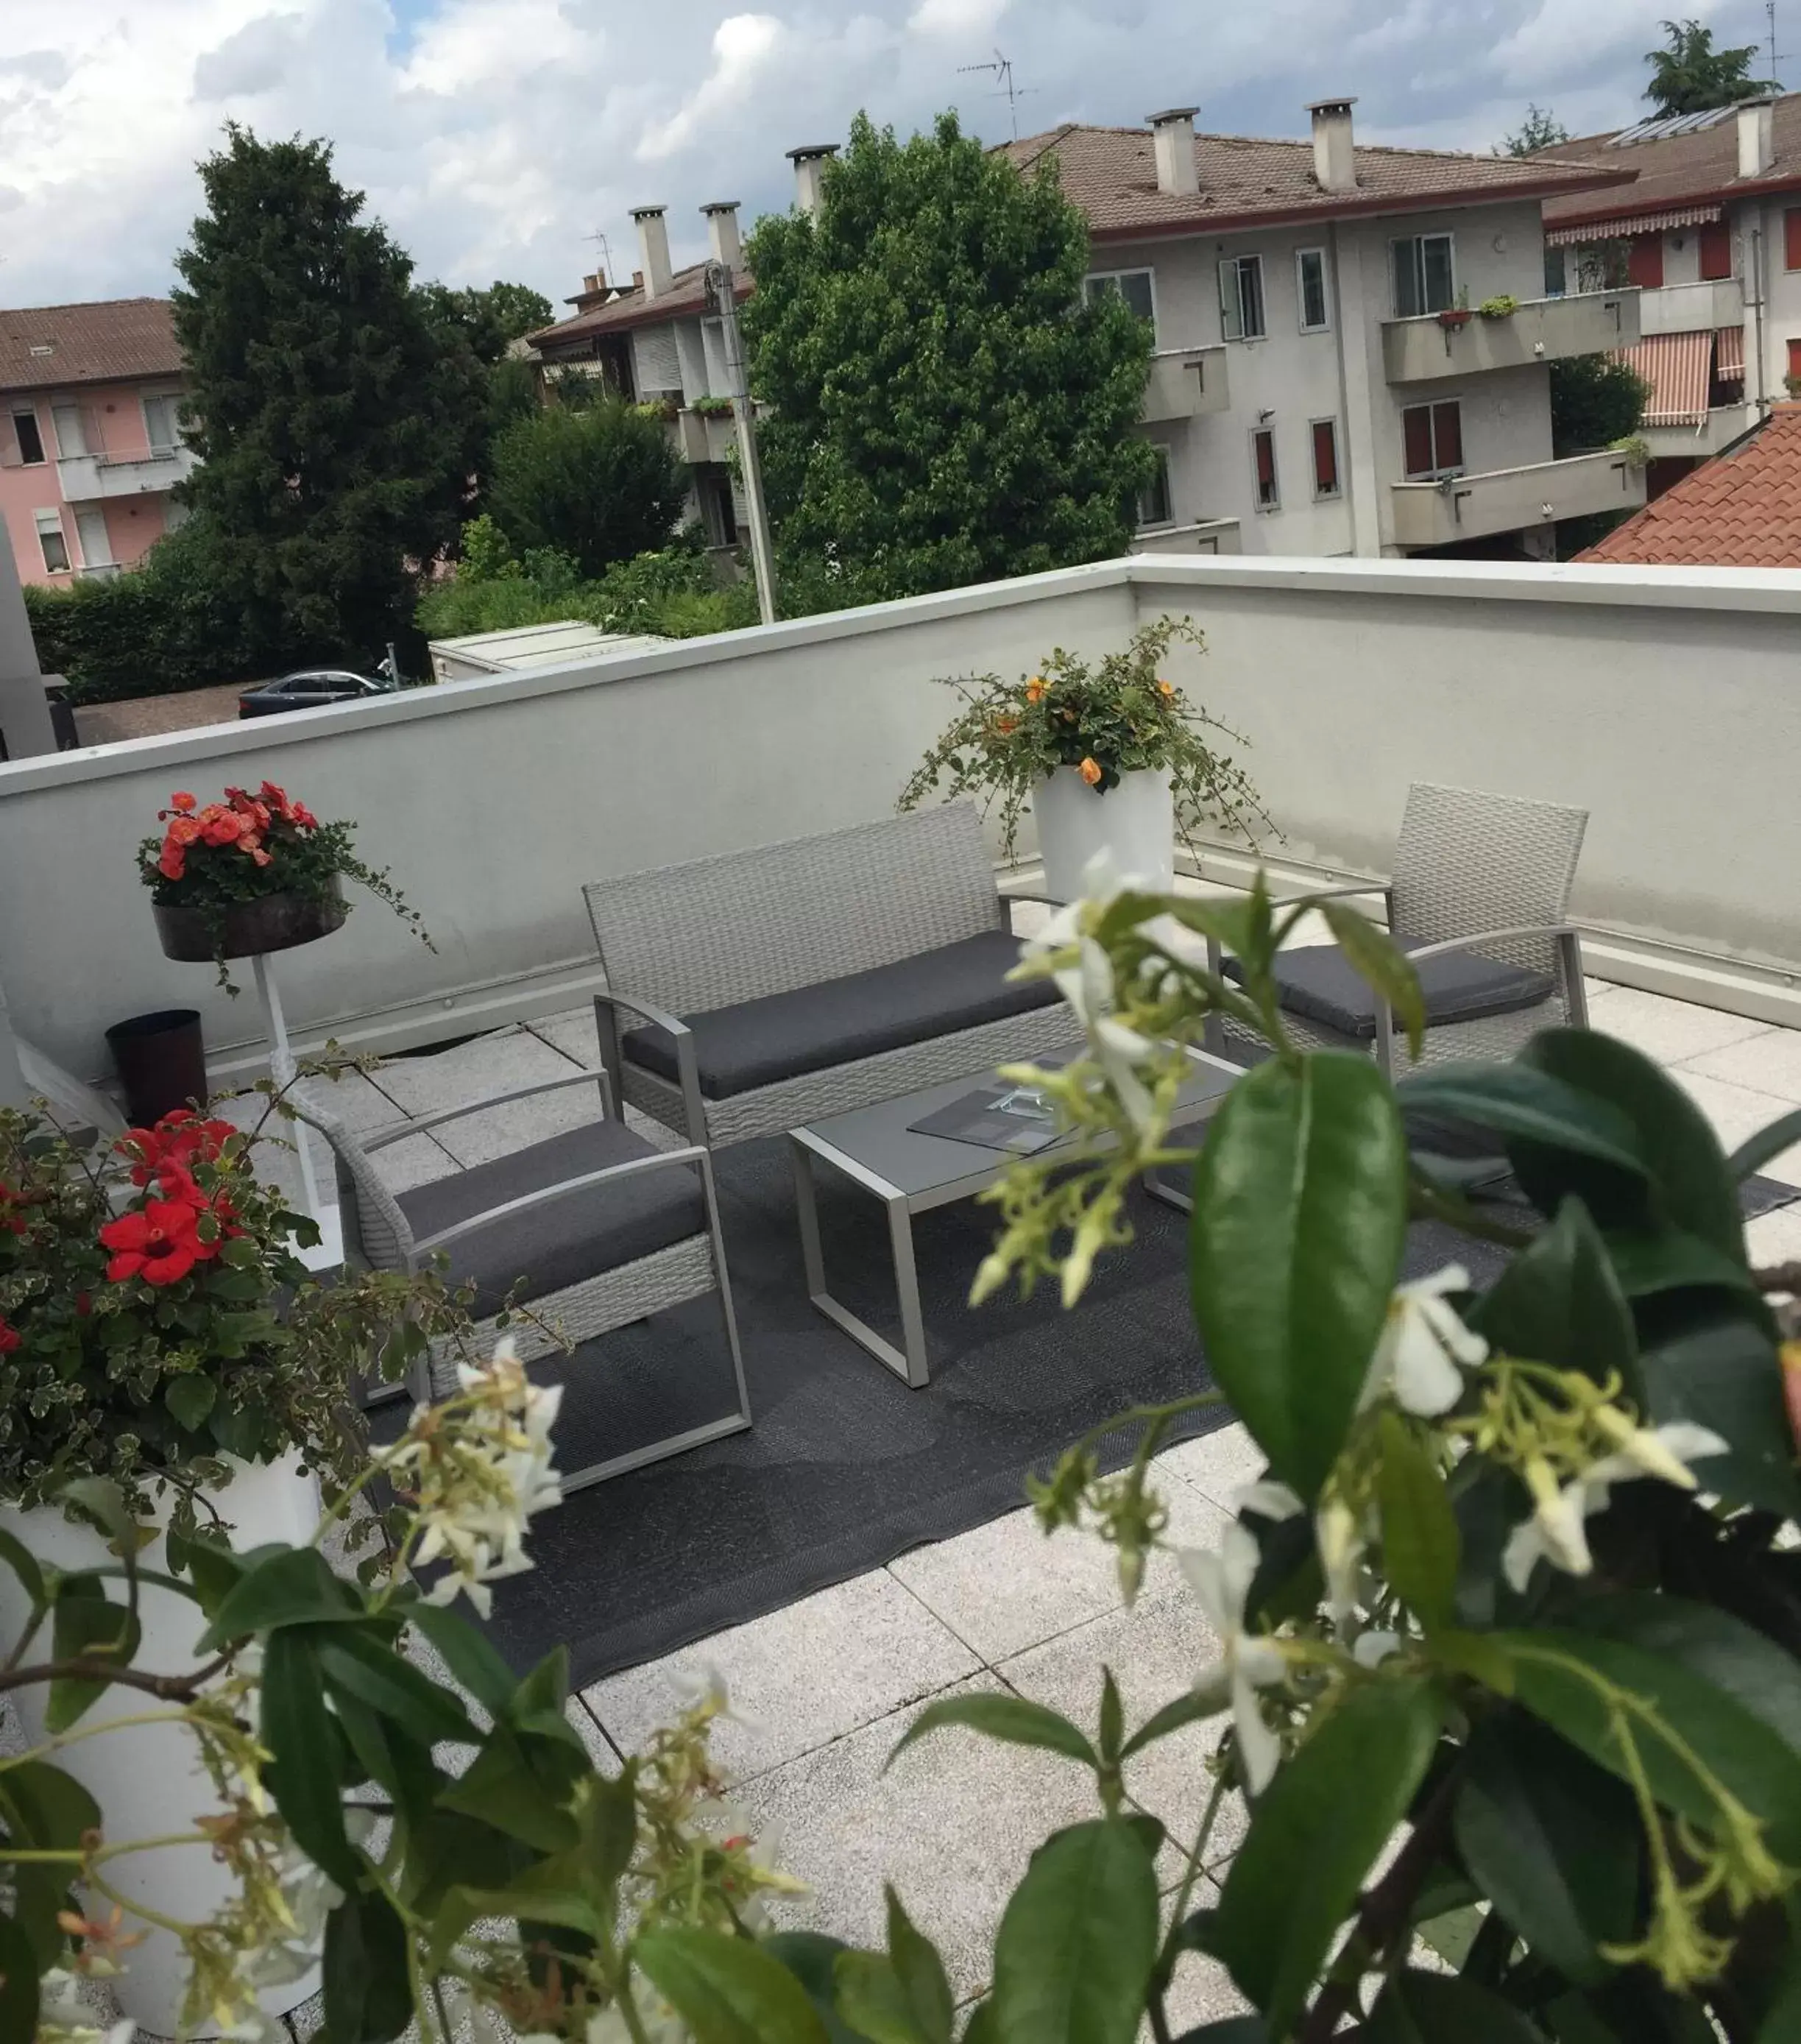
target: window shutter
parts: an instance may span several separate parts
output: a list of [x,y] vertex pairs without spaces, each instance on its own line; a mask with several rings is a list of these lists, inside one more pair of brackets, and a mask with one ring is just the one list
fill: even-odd
[[1464,460],[1461,431],[1461,404],[1455,400],[1434,404],[1430,409],[1434,457],[1433,466],[1440,470],[1461,467]]
[[1239,296],[1238,267],[1235,259],[1225,259],[1219,263],[1219,288],[1223,339],[1230,340],[1242,337],[1242,324]]
[[1790,378],[1801,378],[1801,338],[1791,338],[1787,341],[1788,374]]
[[[1725,279],[1732,275],[1731,232],[1727,222],[1722,221],[1703,224],[1699,232],[1699,274],[1703,281]],[[1788,238],[1792,239],[1792,228],[1786,230]]]
[[1409,477],[1429,474],[1434,467],[1431,408],[1427,405],[1406,408],[1403,413],[1405,471]]
[[1276,501],[1276,472],[1273,433],[1265,428],[1253,432],[1254,462],[1259,503],[1266,507]]
[[1323,496],[1334,494],[1338,486],[1334,422],[1328,419],[1314,422],[1312,431],[1315,492]]
[[1631,243],[1627,260],[1627,280],[1630,285],[1645,289],[1661,288],[1664,280],[1664,253],[1661,234],[1635,236]]
[[1785,267],[1790,270],[1801,270],[1801,206],[1787,209],[1784,214]]

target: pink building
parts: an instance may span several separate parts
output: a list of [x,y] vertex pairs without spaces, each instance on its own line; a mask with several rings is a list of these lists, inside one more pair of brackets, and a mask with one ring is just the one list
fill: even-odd
[[167,494],[194,467],[195,457],[179,443],[184,370],[167,299],[142,298],[0,312],[0,509],[21,582],[61,585],[79,575],[109,574],[136,561],[181,516]]

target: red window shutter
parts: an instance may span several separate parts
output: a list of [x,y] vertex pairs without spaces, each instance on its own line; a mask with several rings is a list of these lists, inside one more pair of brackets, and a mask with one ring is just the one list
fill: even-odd
[[1266,431],[1259,431],[1254,435],[1257,475],[1260,493],[1266,501],[1274,487],[1275,474],[1273,435]]
[[1791,271],[1801,269],[1801,206],[1785,209],[1784,224],[1785,267]]
[[1315,490],[1323,496],[1334,494],[1338,487],[1335,428],[1334,422],[1328,420],[1315,422],[1312,430]]
[[1793,378],[1801,378],[1801,337],[1791,337],[1787,343],[1788,363],[1788,375]]
[[1664,279],[1663,243],[1661,235],[1645,235],[1634,237],[1628,257],[1628,283],[1648,290],[1661,287]]
[[[1703,281],[1725,279],[1732,275],[1731,235],[1728,223],[1722,221],[1703,224],[1699,232],[1699,275]],[[1792,213],[1784,234],[1792,250],[1795,232]],[[1789,267],[1796,267],[1791,257]]]
[[1427,405],[1406,408],[1403,413],[1405,470],[1409,477],[1428,474],[1434,469],[1431,407]]
[[1432,405],[1432,430],[1435,457],[1434,466],[1440,470],[1461,467],[1464,460],[1461,429],[1461,404],[1454,400]]

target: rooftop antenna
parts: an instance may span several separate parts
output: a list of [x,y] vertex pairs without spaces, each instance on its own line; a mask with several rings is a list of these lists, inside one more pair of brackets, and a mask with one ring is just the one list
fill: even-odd
[[1017,98],[1033,94],[1037,89],[1016,86],[1012,63],[997,47],[993,62],[958,67],[959,75],[984,71],[997,77],[1000,89],[986,97],[1005,97],[1008,101],[1013,140],[1018,140]]
[[601,273],[604,276],[611,271],[612,262],[609,238],[604,232],[597,230],[582,237],[596,244],[601,263]]
[[1771,78],[1775,81],[1777,66],[1788,60],[1785,53],[1779,53],[1777,47],[1776,0],[1766,0],[1765,10],[1768,26],[1768,37]]

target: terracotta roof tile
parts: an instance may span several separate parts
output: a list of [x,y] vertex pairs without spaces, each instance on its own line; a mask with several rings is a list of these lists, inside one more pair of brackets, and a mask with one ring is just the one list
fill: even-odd
[[1801,185],[1801,94],[1788,94],[1775,101],[1773,125],[1774,166],[1763,179],[1741,181],[1738,175],[1737,120],[1734,113],[1694,132],[1615,147],[1610,133],[1580,138],[1541,151],[1526,161],[1541,163],[1579,159],[1634,170],[1638,174],[1629,193],[1595,193],[1547,198],[1543,209],[1547,225],[1625,215],[1638,210],[1661,210],[1683,200],[1723,196],[1736,192]]
[[166,298],[140,298],[0,311],[0,390],[25,390],[134,378],[182,375],[185,364],[174,333],[171,305]]
[[[648,298],[640,289],[630,289],[607,304],[525,336],[533,347],[542,349],[604,333],[617,332],[679,317],[693,317],[705,313],[705,263],[676,271],[670,291]],[[735,271],[735,296],[741,301],[750,295],[755,283],[747,269],[741,267]]]
[[1535,196],[1630,182],[1630,167],[1473,155],[1360,144],[1354,152],[1358,189],[1355,194],[1327,193],[1315,180],[1311,142],[1197,133],[1195,149],[1200,191],[1195,196],[1166,194],[1158,189],[1150,130],[1071,125],[1001,146],[1001,152],[1024,169],[1050,154],[1058,162],[1064,190],[1086,213],[1096,237],[1177,232],[1284,220],[1412,209],[1514,196]]
[[1801,567],[1801,404],[1784,404],[1734,449],[1697,467],[1599,543],[1576,558],[1586,562],[1662,565]]

